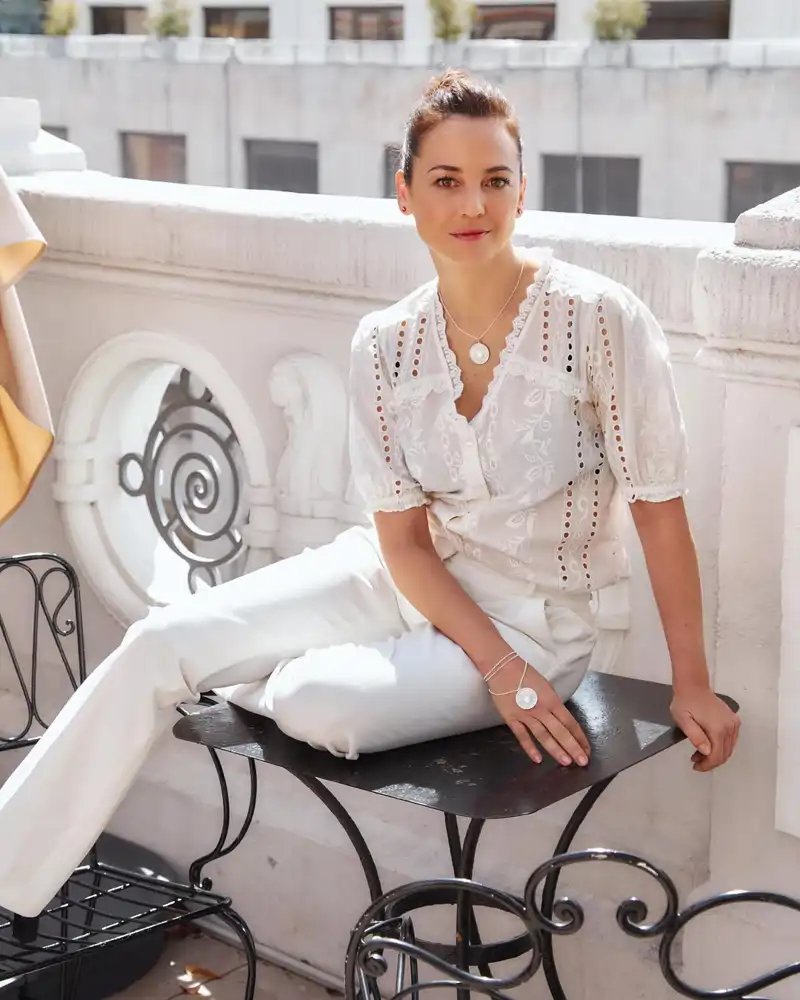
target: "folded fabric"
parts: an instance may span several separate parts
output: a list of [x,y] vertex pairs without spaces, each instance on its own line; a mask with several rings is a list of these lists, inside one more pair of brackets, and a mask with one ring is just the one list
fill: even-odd
[[0,169],[0,525],[12,515],[24,500],[53,445],[53,424],[33,347],[14,286],[45,250],[45,241],[4,172]]

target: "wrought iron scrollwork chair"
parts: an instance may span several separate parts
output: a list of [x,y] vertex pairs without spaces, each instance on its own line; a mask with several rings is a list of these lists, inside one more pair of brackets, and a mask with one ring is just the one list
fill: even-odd
[[[223,832],[214,850],[191,865],[188,884],[123,869],[102,859],[103,851],[96,846],[38,918],[21,918],[0,909],[0,996],[7,990],[22,998],[40,994],[42,977],[47,975],[48,995],[65,999],[86,995],[80,981],[114,950],[113,963],[124,962],[138,938],[213,915],[234,930],[241,942],[249,965],[244,1000],[252,1000],[255,991],[256,955],[250,930],[226,897],[212,892],[210,880],[202,878],[203,865],[232,851],[239,838],[226,847],[230,815],[227,789],[217,755],[212,752],[223,795]],[[73,568],[61,557],[45,553],[0,558],[0,685],[4,690],[6,711],[0,710],[0,751],[24,750],[34,745],[59,706],[86,678],[86,661],[79,581]],[[46,687],[42,674],[52,658],[60,669],[48,674]],[[62,686],[56,705],[50,705],[53,686]],[[25,983],[36,983],[29,995]]]

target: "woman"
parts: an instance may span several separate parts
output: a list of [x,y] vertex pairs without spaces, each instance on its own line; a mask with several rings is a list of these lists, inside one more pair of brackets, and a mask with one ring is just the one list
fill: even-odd
[[620,645],[627,566],[619,535],[618,508],[627,500],[642,540],[673,661],[675,718],[695,746],[695,769],[706,772],[731,756],[739,721],[710,688],[702,641],[701,602],[695,554],[683,507],[685,440],[662,332],[641,301],[614,282],[544,255],[525,254],[511,245],[515,217],[522,213],[525,186],[517,121],[502,95],[450,71],[432,84],[409,119],[397,189],[401,212],[412,216],[431,253],[439,279],[362,322],[353,342],[351,374],[351,453],[354,475],[375,527],[346,530],[332,543],[149,614],[84,684],[0,793],[0,905],[28,916],[38,913],[94,841],[128,788],[157,735],[174,720],[174,707],[213,687],[238,704],[269,714],[288,735],[348,757],[506,722],[536,764],[546,751],[563,765],[587,765],[592,748],[565,704],[590,666],[609,667]]

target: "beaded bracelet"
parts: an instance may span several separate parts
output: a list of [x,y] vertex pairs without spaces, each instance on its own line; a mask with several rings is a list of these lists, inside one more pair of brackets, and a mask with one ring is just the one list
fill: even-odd
[[[532,688],[523,686],[524,677],[529,666],[528,662],[523,660],[524,667],[517,687],[511,691],[501,692],[493,692],[489,688],[489,694],[494,697],[502,697],[507,695],[514,694],[516,703],[521,709],[528,710],[534,708],[538,702],[538,693]],[[488,686],[490,680],[515,658],[523,659],[513,651],[507,654],[484,675],[484,680]]]

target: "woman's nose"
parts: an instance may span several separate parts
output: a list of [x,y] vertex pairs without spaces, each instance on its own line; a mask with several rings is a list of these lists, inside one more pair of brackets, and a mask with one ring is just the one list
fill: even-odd
[[482,189],[472,190],[466,189],[464,195],[461,207],[461,211],[464,216],[471,218],[481,217],[485,212],[485,201]]

